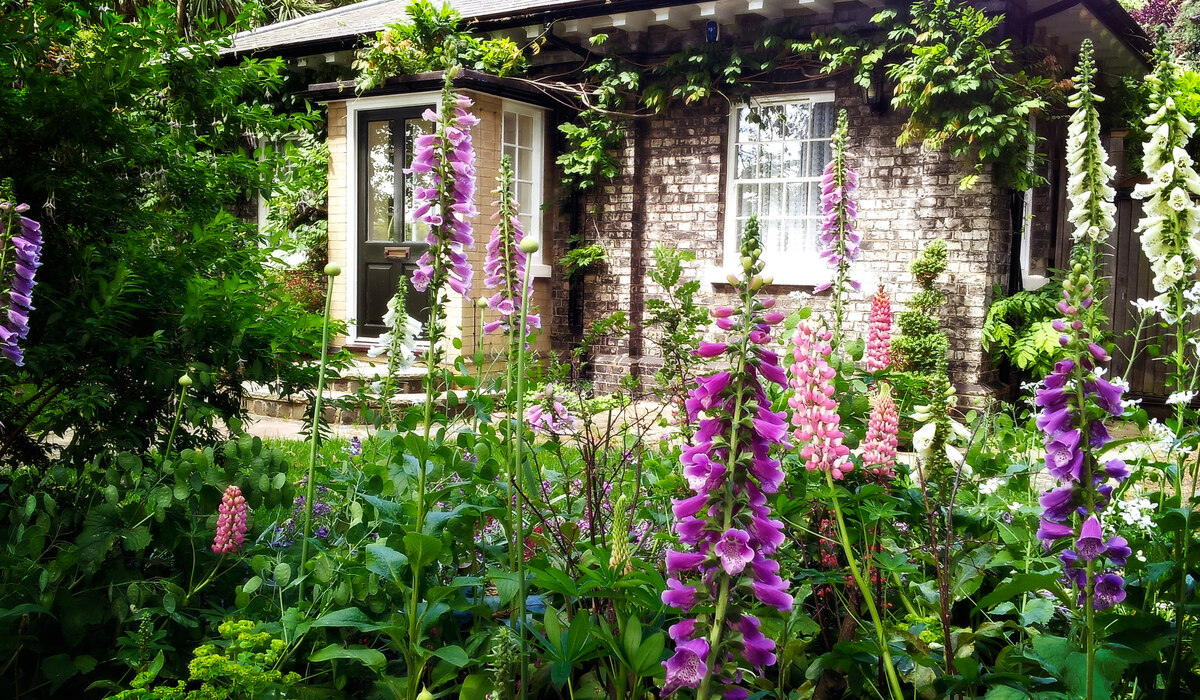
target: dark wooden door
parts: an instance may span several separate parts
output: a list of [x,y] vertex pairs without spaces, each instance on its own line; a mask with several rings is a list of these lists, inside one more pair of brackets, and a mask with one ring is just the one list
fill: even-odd
[[[388,330],[383,324],[387,303],[394,296],[401,276],[410,278],[422,253],[427,249],[425,227],[410,222],[416,176],[405,172],[411,164],[414,138],[431,127],[421,116],[425,106],[365,112],[358,114],[358,221],[357,318],[359,335],[364,337],[379,336]],[[408,286],[406,299],[407,314],[425,323],[428,319],[428,295]]]

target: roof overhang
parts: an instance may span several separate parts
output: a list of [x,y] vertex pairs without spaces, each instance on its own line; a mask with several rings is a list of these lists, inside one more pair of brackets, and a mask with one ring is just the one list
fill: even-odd
[[[367,91],[357,92],[354,81],[342,81],[312,85],[300,95],[316,102],[328,102],[386,95],[440,91],[444,81],[444,72],[438,71],[389,78],[382,85]],[[457,89],[475,91],[548,108],[559,103],[528,81],[518,79],[502,78],[472,70],[463,70],[452,82]]]

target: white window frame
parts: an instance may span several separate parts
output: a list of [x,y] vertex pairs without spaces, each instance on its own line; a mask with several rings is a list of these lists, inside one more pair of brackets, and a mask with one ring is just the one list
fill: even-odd
[[[531,237],[539,243],[539,250],[530,257],[530,275],[539,278],[548,278],[551,274],[551,266],[545,263],[544,252],[546,248],[544,235],[543,208],[545,182],[544,175],[546,110],[529,104],[506,99],[502,100],[499,151],[502,156],[508,144],[505,140],[505,121],[510,113],[515,115],[531,117],[533,126],[532,133],[531,154],[532,166],[531,170],[533,178],[531,184],[532,202],[518,202],[521,213],[529,215],[531,224],[525,235]],[[524,147],[521,143],[512,145]],[[518,167],[514,162],[514,172]]]
[[[713,282],[724,282],[728,274],[741,274],[738,242],[739,236],[737,186],[741,181],[737,179],[738,114],[741,109],[800,103],[835,103],[834,91],[815,91],[813,92],[791,93],[758,98],[749,105],[735,105],[730,112],[728,121],[729,129],[725,168],[726,179],[724,245],[724,268],[713,272],[709,279]],[[773,277],[775,284],[802,286],[820,284],[830,278],[831,270],[824,260],[815,255],[808,260],[774,259],[768,254],[764,274]],[[820,176],[788,179],[788,181],[819,183]]]
[[355,311],[358,291],[357,286],[359,255],[357,240],[360,213],[358,209],[358,112],[418,106],[428,106],[436,111],[440,108],[441,95],[439,91],[419,93],[357,98],[346,103],[346,198],[347,274],[342,275],[346,290],[347,338],[353,343],[377,340],[374,336],[359,336]]

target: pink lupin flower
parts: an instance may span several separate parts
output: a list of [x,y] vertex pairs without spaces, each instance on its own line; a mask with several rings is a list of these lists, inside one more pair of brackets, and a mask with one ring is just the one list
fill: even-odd
[[798,441],[806,443],[800,452],[808,470],[829,471],[834,479],[840,479],[854,467],[848,458],[849,448],[842,443],[845,434],[841,431],[832,381],[835,373],[826,360],[832,352],[832,332],[821,323],[814,326],[802,320],[793,339],[793,363],[791,385],[796,390],[789,403],[794,410],[791,423],[795,426],[794,436]]
[[894,468],[898,443],[898,410],[891,395],[890,386],[882,382],[870,416],[866,437],[862,446],[862,456],[864,469],[879,483],[888,483],[894,475]]
[[219,512],[216,533],[212,547],[213,551],[220,554],[229,554],[236,553],[243,545],[247,528],[247,505],[240,488],[235,485],[230,485],[224,493],[218,511]]
[[872,372],[886,369],[891,365],[890,345],[892,318],[890,300],[883,287],[880,283],[877,293],[873,296],[869,324],[869,333],[867,347],[867,369]]

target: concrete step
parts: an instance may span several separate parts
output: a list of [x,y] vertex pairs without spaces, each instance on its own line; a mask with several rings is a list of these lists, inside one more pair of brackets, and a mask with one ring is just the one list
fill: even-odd
[[[303,394],[280,395],[258,386],[246,386],[242,407],[252,416],[299,420],[304,419],[309,407],[309,398]],[[325,421],[331,424],[350,425],[365,423],[364,410],[369,409],[377,414],[382,405],[380,397],[364,392],[330,391],[326,390],[322,402],[322,411]],[[396,393],[392,396],[389,403],[394,411],[401,412],[407,409],[424,405],[426,397],[424,391]],[[451,412],[456,414],[465,408],[463,402],[468,392],[460,389],[453,391],[460,402]],[[445,397],[443,392],[437,400],[437,404],[444,405]]]

